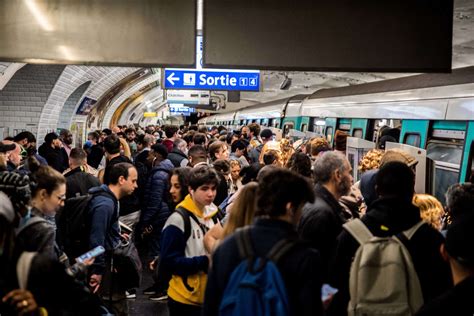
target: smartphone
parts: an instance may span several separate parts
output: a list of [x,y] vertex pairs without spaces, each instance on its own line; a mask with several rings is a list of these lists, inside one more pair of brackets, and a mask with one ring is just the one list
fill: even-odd
[[323,284],[321,291],[322,298],[321,296],[321,298],[323,302],[327,300],[330,296],[336,294],[338,291],[338,289],[332,287],[328,284]]
[[85,259],[86,260],[89,259],[94,258],[104,253],[105,251],[104,247],[100,246],[97,247],[76,258],[75,260],[79,263],[83,263]]

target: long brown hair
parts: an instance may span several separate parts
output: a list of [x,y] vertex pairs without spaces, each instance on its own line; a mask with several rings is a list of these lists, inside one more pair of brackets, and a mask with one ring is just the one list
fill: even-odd
[[238,228],[250,225],[253,221],[256,211],[256,196],[258,185],[256,182],[250,182],[243,187],[235,201],[233,202],[229,216],[229,218],[224,226],[224,231],[222,239],[231,234]]

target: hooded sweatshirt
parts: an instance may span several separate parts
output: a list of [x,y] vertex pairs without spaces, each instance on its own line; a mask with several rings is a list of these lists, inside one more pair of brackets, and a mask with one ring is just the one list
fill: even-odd
[[[184,230],[184,221],[182,216],[175,211],[168,219],[162,232],[161,241],[161,263],[164,269],[173,276],[169,284],[168,294],[171,299],[180,303],[190,305],[201,305],[204,300],[204,296],[207,280],[207,273],[209,262],[204,246],[204,234],[198,223],[197,223],[190,217],[191,229],[191,233],[189,239],[185,241]],[[189,194],[185,198],[177,207],[181,207],[194,214],[202,225],[210,229],[214,224],[212,217],[217,214],[218,208],[213,204],[207,206],[204,210],[200,210],[196,205]]]

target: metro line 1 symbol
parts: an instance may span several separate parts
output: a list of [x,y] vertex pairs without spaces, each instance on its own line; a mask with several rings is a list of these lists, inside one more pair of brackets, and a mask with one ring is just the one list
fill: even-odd
[[165,69],[164,72],[163,89],[182,89],[205,90],[226,90],[249,91],[259,91],[260,75],[260,71],[250,71],[240,70],[236,71],[230,70],[215,70],[201,69],[197,70],[193,69]]

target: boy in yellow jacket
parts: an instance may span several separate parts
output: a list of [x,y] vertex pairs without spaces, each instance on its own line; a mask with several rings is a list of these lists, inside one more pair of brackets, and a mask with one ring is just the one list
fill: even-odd
[[[163,229],[161,239],[161,263],[164,269],[172,275],[168,291],[169,316],[184,315],[189,316],[200,315],[206,286],[209,258],[203,244],[204,234],[215,224],[219,209],[213,204],[219,179],[217,174],[213,168],[205,165],[193,169],[190,174],[189,185],[189,195],[176,207],[186,213],[186,217],[176,211],[169,217]],[[189,231],[186,233],[187,219]]]

